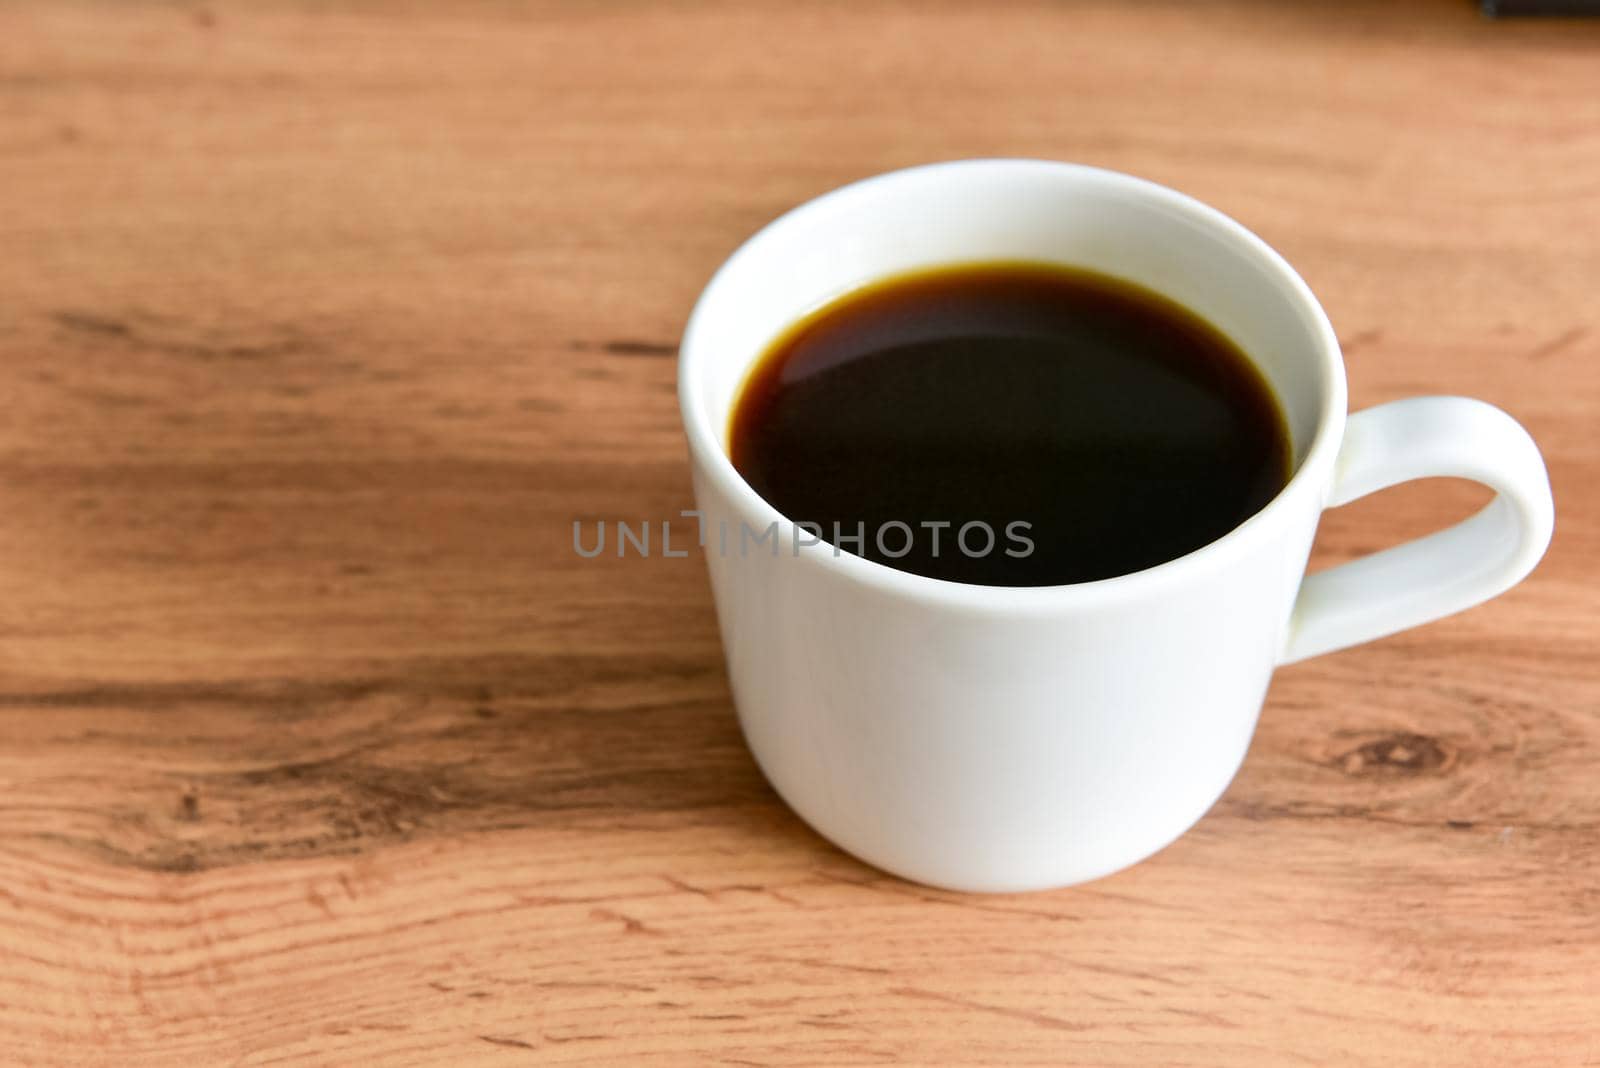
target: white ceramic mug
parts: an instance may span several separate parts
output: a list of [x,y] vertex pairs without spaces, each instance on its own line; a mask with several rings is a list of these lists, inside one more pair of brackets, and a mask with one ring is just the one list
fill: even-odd
[[[1100,877],[1153,854],[1195,823],[1222,793],[1243,760],[1274,667],[1412,627],[1487,600],[1521,580],[1544,553],[1554,516],[1544,462],[1529,435],[1507,414],[1480,401],[1446,396],[1395,401],[1346,418],[1346,380],[1336,337],[1309,288],[1274,250],[1235,221],[1171,189],[1102,169],[1036,160],[975,160],[916,167],[852,184],[791,211],[748,240],[715,275],[696,306],[682,343],[678,384],[706,550],[734,699],[749,747],[775,788],[813,828],[859,858],[911,880],[966,891],[1013,891],[1060,886]],[[1140,283],[1198,312],[1238,343],[1267,376],[1289,419],[1295,460],[1293,478],[1268,506],[1223,537],[1184,556],[1134,574],[1074,585],[1014,589],[960,584],[905,573],[819,543],[740,552],[737,532],[723,552],[715,530],[788,523],[738,475],[726,452],[730,407],[751,364],[784,327],[854,287],[913,267],[999,259],[1073,264]],[[1304,571],[1320,512],[1398,482],[1435,475],[1475,479],[1498,494],[1479,514],[1443,531],[1306,577]]]

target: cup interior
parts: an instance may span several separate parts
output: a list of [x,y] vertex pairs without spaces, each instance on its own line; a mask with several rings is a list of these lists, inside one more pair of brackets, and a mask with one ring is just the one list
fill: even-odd
[[1344,410],[1344,382],[1335,339],[1323,313],[1299,277],[1268,245],[1220,212],[1157,184],[1091,167],[1031,160],[978,160],[925,166],[883,175],[835,191],[786,214],[748,241],[711,281],[693,315],[681,351],[682,398],[691,433],[709,434],[726,454],[729,412],[751,364],[786,326],[833,299],[883,276],[920,268],[973,261],[1030,260],[1087,268],[1135,282],[1175,300],[1205,318],[1239,345],[1264,373],[1286,414],[1297,472],[1324,426]]

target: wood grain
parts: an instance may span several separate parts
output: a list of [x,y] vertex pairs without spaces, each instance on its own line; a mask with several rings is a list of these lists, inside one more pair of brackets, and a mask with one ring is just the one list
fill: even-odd
[[[721,5],[301,2],[240,4],[15,0],[0,7],[0,980],[0,1062],[22,1065],[370,1064],[761,1065],[1572,1065],[1600,1062],[1600,445],[1600,23],[1481,20],[1469,4],[1086,3]],[[1039,155],[1115,166],[1181,187],[1237,216],[1285,252],[1321,295],[1346,343],[1356,407],[1422,391],[1479,394],[1525,420],[1549,458],[1560,519],[1549,558],[1531,580],[1490,607],[1279,673],[1246,768],[1212,815],[1156,859],[1107,880],[1060,893],[982,899],[928,891],[863,868],[806,831],[763,784],[736,734],[701,561],[575,557],[571,521],[671,516],[690,499],[673,394],[675,339],[698,287],[741,238],[785,207],[850,179],[915,161],[986,154]],[[1444,482],[1394,490],[1327,516],[1316,562],[1341,560],[1465,514],[1481,491]]]

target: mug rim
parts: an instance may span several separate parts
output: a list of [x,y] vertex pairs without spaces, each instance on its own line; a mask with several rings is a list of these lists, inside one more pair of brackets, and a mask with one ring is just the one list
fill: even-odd
[[[908,572],[838,549],[825,540],[798,546],[791,563],[826,567],[861,584],[903,597],[943,606],[1006,611],[1050,610],[1135,595],[1181,578],[1197,568],[1219,568],[1258,543],[1292,500],[1314,493],[1320,511],[1346,416],[1346,384],[1339,342],[1325,312],[1307,284],[1278,251],[1232,217],[1188,195],[1147,179],[1092,165],[1038,159],[1000,157],[935,162],[884,172],[835,188],[786,211],[745,240],[716,271],[697,300],[685,328],[678,359],[678,392],[680,411],[693,460],[742,515],[764,529],[773,522],[793,523],[749,484],[733,465],[722,436],[714,426],[697,387],[703,363],[699,341],[713,296],[738,272],[772,231],[806,225],[812,218],[889,184],[945,172],[1024,169],[1046,172],[1063,181],[1095,180],[1119,185],[1239,244],[1276,277],[1313,337],[1320,395],[1315,429],[1303,458],[1285,484],[1265,506],[1221,536],[1189,552],[1141,570],[1086,582],[1041,586],[995,586],[960,582]],[[762,353],[750,353],[744,372]]]

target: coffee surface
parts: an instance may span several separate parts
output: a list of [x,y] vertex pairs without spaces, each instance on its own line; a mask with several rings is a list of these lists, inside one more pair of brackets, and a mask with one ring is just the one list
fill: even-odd
[[1225,535],[1272,500],[1290,476],[1290,444],[1283,414],[1261,372],[1228,338],[1191,311],[1149,290],[1092,272],[1040,264],[998,263],[953,266],[888,278],[846,295],[789,328],[758,359],[736,400],[730,427],[731,460],[744,478],[790,522],[816,524],[824,541],[894,568],[940,579],[1000,587],[1077,583],[1131,573],[1177,558]]

